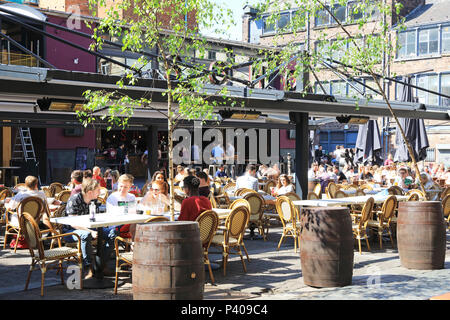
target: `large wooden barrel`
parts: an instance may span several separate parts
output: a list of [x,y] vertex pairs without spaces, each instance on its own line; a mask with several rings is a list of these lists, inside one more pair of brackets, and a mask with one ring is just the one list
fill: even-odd
[[398,210],[397,229],[397,241],[401,265],[410,269],[420,269],[427,270],[444,268],[446,247],[446,228],[444,221],[442,206],[439,201],[415,201],[413,202],[399,202]]
[[144,224],[138,224],[136,228],[135,241],[133,252],[132,287],[133,297],[136,300],[203,300],[204,284],[204,261],[199,228],[197,222],[185,221],[178,222],[164,222]]
[[338,207],[310,207],[308,208],[303,208],[300,220],[301,235],[300,236],[300,252],[301,266],[303,279],[305,284],[314,287],[339,287],[350,285],[352,281],[354,254],[353,250],[354,244],[351,218],[348,208]]

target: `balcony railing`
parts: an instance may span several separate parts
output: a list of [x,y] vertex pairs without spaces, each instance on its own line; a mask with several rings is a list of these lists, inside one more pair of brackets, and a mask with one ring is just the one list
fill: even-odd
[[39,66],[39,63],[36,58],[30,55],[26,54],[15,53],[6,51],[0,51],[0,64],[20,65],[23,66],[34,67]]

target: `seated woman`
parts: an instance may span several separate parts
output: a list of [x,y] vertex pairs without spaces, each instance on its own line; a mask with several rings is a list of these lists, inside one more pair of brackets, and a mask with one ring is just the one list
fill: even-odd
[[191,176],[187,176],[183,181],[183,188],[185,193],[187,194],[188,198],[184,199],[181,206],[180,215],[177,221],[193,221],[203,212],[207,210],[212,210],[212,205],[208,198],[199,195],[199,189],[200,181],[197,177]]
[[150,189],[145,195],[141,201],[141,204],[145,206],[153,207],[157,205],[161,202],[165,205],[164,211],[167,211],[169,206],[170,206],[170,200],[168,196],[167,184],[163,181],[154,181],[151,185]]
[[290,192],[294,192],[294,187],[289,178],[286,174],[283,174],[279,176],[278,182],[274,190],[274,195],[276,196],[283,195]]
[[199,189],[199,194],[200,196],[209,197],[210,193],[210,187],[209,178],[207,174],[201,171],[196,174],[197,177],[200,181]]

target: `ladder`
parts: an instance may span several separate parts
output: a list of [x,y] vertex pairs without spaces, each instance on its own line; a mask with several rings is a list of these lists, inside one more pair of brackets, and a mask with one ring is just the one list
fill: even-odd
[[32,160],[36,161],[34,149],[31,136],[30,128],[19,127],[16,134],[14,147],[12,156],[12,160],[26,160],[24,161]]
[[[11,160],[25,160],[25,163],[28,163],[28,160],[32,160],[38,168],[38,162],[37,162],[33,144],[31,136],[30,127],[25,128],[23,127],[19,127],[16,133],[14,147],[12,156]],[[38,177],[39,183],[41,183],[39,172],[37,175]]]

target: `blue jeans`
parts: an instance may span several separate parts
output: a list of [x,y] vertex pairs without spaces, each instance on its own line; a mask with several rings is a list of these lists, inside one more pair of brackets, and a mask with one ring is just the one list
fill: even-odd
[[[79,230],[71,228],[64,228],[63,231],[65,233],[70,233],[72,232],[80,236],[81,242],[81,248],[83,264],[83,267],[88,268],[92,265],[92,237],[90,232],[85,230]],[[69,243],[78,241],[77,237],[73,235],[69,235],[64,237],[64,241],[68,242]]]
[[103,239],[104,243],[103,252],[103,256],[102,258],[104,259],[105,263],[109,260],[111,253],[114,249],[114,243],[115,239],[119,234],[119,230],[115,228],[121,227],[119,226],[111,226],[109,227],[103,227]]

